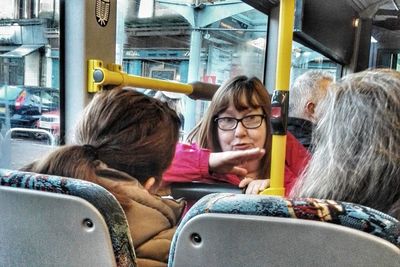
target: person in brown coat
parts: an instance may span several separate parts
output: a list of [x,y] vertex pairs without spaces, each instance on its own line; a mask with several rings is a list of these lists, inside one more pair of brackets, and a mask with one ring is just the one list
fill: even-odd
[[163,173],[171,163],[179,136],[180,120],[176,113],[164,103],[129,88],[116,88],[108,91],[103,91],[95,95],[93,99],[86,108],[81,119],[77,125],[75,136],[76,144],[63,146],[57,149],[44,158],[34,162],[27,166],[22,170],[46,174],[58,175],[76,178],[93,182],[103,186],[115,196],[125,211],[133,241],[137,259],[138,266],[167,266],[170,243],[185,206],[184,202],[160,197],[154,194],[158,187]]

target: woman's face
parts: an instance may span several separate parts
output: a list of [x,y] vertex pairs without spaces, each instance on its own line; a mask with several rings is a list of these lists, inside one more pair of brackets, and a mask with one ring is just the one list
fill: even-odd
[[[222,151],[226,151],[241,150],[249,149],[257,147],[260,148],[264,148],[265,142],[266,142],[267,130],[265,119],[263,119],[260,127],[253,129],[248,129],[244,126],[242,122],[238,122],[237,127],[232,130],[222,130],[218,127],[218,135],[219,141]],[[231,102],[228,109],[218,115],[218,118],[227,117],[241,119],[246,116],[253,115],[264,115],[262,108],[258,108],[256,109],[250,108],[240,111],[237,110]],[[259,165],[259,161],[254,162],[248,162],[243,165],[241,165],[247,169],[249,173],[258,173]]]

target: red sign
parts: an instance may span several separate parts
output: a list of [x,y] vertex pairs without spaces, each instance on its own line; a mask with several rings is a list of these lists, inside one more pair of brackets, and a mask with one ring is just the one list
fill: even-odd
[[202,77],[202,81],[206,83],[216,84],[216,76],[214,75],[205,75]]

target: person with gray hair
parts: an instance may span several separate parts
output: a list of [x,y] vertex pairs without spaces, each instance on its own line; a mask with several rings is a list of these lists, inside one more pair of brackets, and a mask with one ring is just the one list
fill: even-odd
[[328,87],[334,79],[332,75],[326,71],[314,70],[310,70],[299,76],[294,82],[290,91],[289,104],[289,108],[288,129],[306,148],[310,149],[311,137],[314,125],[317,121],[315,110],[319,102],[325,97]]
[[165,91],[157,91],[154,96],[154,98],[161,100],[163,102],[167,103],[170,108],[176,112],[179,118],[181,123],[180,134],[180,138],[182,141],[183,137],[184,123],[185,121],[183,113],[184,108],[183,107],[183,102],[182,97],[185,96],[181,93],[177,93]]
[[353,202],[379,210],[400,220],[400,72],[388,69],[375,69],[348,75],[330,88],[325,99],[317,106],[317,115],[321,116],[313,136],[314,154],[305,171],[295,185],[291,193],[291,197],[311,197]]

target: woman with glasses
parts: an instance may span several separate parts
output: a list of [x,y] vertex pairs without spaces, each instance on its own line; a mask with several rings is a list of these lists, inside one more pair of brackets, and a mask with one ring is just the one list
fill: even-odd
[[[238,76],[229,80],[219,88],[215,94],[205,115],[202,120],[189,135],[190,145],[180,143],[177,147],[175,157],[171,166],[164,174],[163,179],[164,185],[173,182],[186,182],[193,181],[209,183],[224,182],[237,185],[241,188],[246,188],[245,192],[249,194],[256,194],[268,187],[269,183],[271,141],[270,116],[271,107],[269,94],[259,79],[255,77]],[[292,135],[288,134],[287,139],[287,146],[285,176],[286,193],[290,191],[292,185],[309,159],[309,155],[307,151]]]

